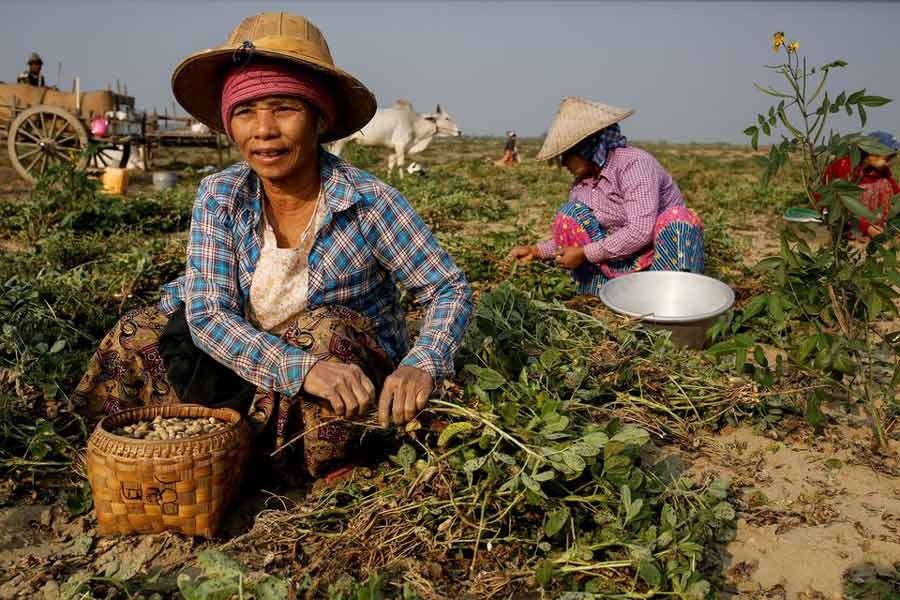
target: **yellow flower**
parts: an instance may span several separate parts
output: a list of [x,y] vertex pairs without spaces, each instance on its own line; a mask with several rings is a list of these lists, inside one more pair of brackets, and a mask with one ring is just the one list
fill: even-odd
[[773,52],[777,52],[782,45],[784,45],[784,32],[777,32],[773,34]]
[[787,45],[787,49],[788,53],[794,53],[799,49],[800,45],[800,43],[796,41],[792,42]]

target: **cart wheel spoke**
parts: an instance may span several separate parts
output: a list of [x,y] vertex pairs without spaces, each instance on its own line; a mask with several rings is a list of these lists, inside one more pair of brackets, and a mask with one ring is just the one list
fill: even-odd
[[55,115],[54,117],[58,120],[59,124],[59,129],[55,132],[54,136],[58,137],[71,134],[71,128],[69,124],[64,120]]
[[25,130],[24,128],[20,128],[18,133],[30,139],[36,143],[40,143],[40,137],[35,135],[30,132]]
[[47,127],[48,127],[47,132],[47,137],[52,140],[55,135],[56,131],[56,122],[57,118],[56,115],[51,115],[51,120],[50,118]]
[[[44,136],[39,127],[39,123],[35,121],[31,121],[27,123],[29,132],[34,138],[38,140],[43,140]],[[23,133],[27,133],[26,132],[23,127]]]
[[45,118],[43,112],[39,112],[41,113],[38,113],[41,133],[44,137],[47,137],[47,131]]
[[77,149],[79,145],[77,137],[71,137],[71,136],[57,142],[56,143],[56,148],[68,148]]
[[31,161],[25,169],[27,172],[31,172],[32,168],[38,160],[39,160],[43,157],[43,153],[41,153]]
[[[70,125],[63,120],[61,127],[56,132],[55,130],[50,139],[55,139],[58,144],[60,138],[66,137],[70,137],[74,136],[77,137],[77,133],[73,131]],[[56,118],[55,114],[53,118]]]
[[71,135],[57,141],[56,144],[58,146],[64,146],[70,142],[76,142],[77,147],[78,137],[75,135]]
[[122,144],[112,144],[100,147],[91,157],[90,164],[91,168],[98,169],[104,169],[108,167],[124,168],[130,156],[130,142]]
[[18,155],[19,159],[21,160],[41,151],[42,150],[38,147],[28,152],[21,154]]
[[45,156],[45,160],[41,167],[40,173],[45,173],[47,169],[52,166],[58,165],[60,162],[53,154],[49,154]]
[[58,156],[62,156],[62,154],[60,150],[59,149],[52,146],[48,146],[45,148],[45,152],[48,156],[53,157]]
[[62,164],[65,162],[64,158],[56,154],[51,154],[46,157],[46,163],[43,170],[50,166],[54,166]]
[[94,166],[99,167],[105,167],[109,165],[109,161],[105,152],[101,150],[96,153],[93,159]]
[[89,144],[89,134],[83,123],[74,115],[68,111],[59,107],[46,105],[37,105],[23,111],[10,123],[7,135],[7,146],[9,155],[15,169],[24,178],[32,182],[52,165],[64,163],[80,168],[86,164],[87,160],[82,151]]

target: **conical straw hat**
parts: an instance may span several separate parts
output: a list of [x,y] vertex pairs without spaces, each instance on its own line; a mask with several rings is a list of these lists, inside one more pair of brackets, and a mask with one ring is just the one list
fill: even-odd
[[337,119],[329,130],[319,137],[324,142],[343,138],[362,128],[374,115],[376,108],[375,96],[360,81],[335,65],[325,38],[318,28],[302,16],[280,12],[260,14],[246,18],[231,32],[225,45],[195,53],[186,58],[175,68],[172,78],[173,95],[185,109],[201,122],[218,131],[224,131],[220,110],[223,76],[229,68],[257,57],[285,62],[298,69],[311,70],[327,78],[337,104]]
[[542,161],[552,159],[573,147],[586,138],[600,130],[613,124],[617,123],[634,114],[635,110],[616,107],[575,97],[566,97],[562,101],[560,106],[541,149],[535,159]]

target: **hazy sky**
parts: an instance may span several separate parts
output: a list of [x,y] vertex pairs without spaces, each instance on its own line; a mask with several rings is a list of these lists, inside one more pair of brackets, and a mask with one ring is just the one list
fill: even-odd
[[[833,78],[834,86],[896,98],[896,102],[870,112],[869,129],[882,128],[900,134],[900,3],[812,2],[745,3],[735,2],[442,2],[438,1],[372,2],[249,2],[62,0],[0,0],[0,80],[13,81],[31,50],[42,54],[47,83],[56,83],[58,61],[63,61],[62,88],[70,89],[74,75],[80,76],[83,90],[103,88],[119,79],[144,108],[171,106],[169,75],[179,60],[195,50],[220,45],[242,17],[260,12],[282,10],[304,14],[324,31],[337,64],[357,76],[373,90],[382,106],[407,97],[421,113],[439,103],[454,116],[465,134],[499,134],[512,127],[525,136],[545,133],[563,95],[576,95],[638,110],[622,127],[629,137],[646,140],[743,142],[741,132],[769,103],[751,84],[777,81],[762,65],[775,61],[770,44],[773,31],[783,30],[815,64],[843,58],[850,66]],[[840,125],[858,129],[857,121]]]

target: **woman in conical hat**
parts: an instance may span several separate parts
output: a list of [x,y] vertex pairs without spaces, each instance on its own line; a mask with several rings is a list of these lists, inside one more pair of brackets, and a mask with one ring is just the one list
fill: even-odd
[[628,144],[618,124],[635,111],[570,97],[564,100],[536,159],[548,160],[560,157],[563,165],[575,176],[568,202],[559,209],[552,224],[552,238],[538,244],[514,247],[509,254],[510,258],[525,261],[534,259],[551,260],[572,272],[580,293],[597,295],[602,285],[612,278],[639,270],[673,270],[699,272],[703,269],[703,225],[698,216],[685,206],[680,190],[671,176],[650,153]]
[[[323,34],[303,17],[282,13],[264,13],[242,20],[223,46],[190,55],[176,67],[172,80],[174,96],[199,121],[230,136],[245,160],[201,181],[193,208],[185,274],[164,287],[160,305],[127,313],[105,339],[75,393],[96,415],[139,404],[187,401],[239,408],[276,445],[275,454],[302,449],[300,467],[316,477],[329,465],[343,460],[357,430],[351,424],[375,412],[381,424],[408,422],[424,407],[436,382],[453,372],[453,355],[459,346],[472,311],[471,290],[464,277],[405,198],[393,188],[322,149],[321,143],[346,137],[363,127],[375,113],[375,97],[359,80],[335,66]],[[416,342],[410,345],[397,280],[425,307],[425,316]]]

